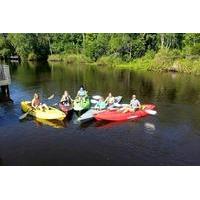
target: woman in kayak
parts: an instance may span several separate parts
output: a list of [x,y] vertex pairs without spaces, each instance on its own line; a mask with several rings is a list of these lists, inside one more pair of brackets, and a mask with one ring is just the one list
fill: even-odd
[[108,95],[109,96],[105,99],[105,103],[109,106],[110,106],[114,103],[115,99],[112,95],[111,91]]
[[65,90],[63,95],[60,101],[60,103],[66,106],[70,106],[72,104],[73,100],[69,94],[68,95],[68,91]]
[[98,102],[95,106],[95,109],[98,110],[102,110],[106,108],[106,104],[103,98],[104,97],[101,97]]
[[134,112],[138,109],[141,108],[141,104],[140,104],[139,100],[136,99],[136,95],[132,95],[132,98],[129,105],[121,109],[120,108],[120,112],[126,113],[127,112]]
[[48,109],[48,106],[45,104],[43,104],[41,103],[39,95],[36,93],[35,93],[33,98],[31,102],[31,106],[35,109],[40,108],[38,109],[42,109],[41,110],[45,108],[46,109]]
[[87,92],[84,87],[83,85],[82,85],[79,90],[77,94],[77,96],[80,100],[86,98],[87,96]]

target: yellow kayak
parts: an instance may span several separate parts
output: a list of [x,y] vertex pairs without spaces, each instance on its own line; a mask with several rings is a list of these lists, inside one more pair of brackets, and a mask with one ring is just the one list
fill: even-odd
[[49,105],[49,109],[39,110],[41,109],[34,109],[32,108],[31,103],[30,101],[22,101],[21,103],[21,107],[24,112],[29,112],[29,114],[39,119],[54,120],[52,119],[62,120],[66,117],[65,113],[64,113],[61,111],[53,107],[50,107]]
[[64,128],[65,127],[65,123],[63,121],[59,120],[49,120],[36,118],[35,122],[36,122],[37,125],[45,125],[50,126],[54,128]]

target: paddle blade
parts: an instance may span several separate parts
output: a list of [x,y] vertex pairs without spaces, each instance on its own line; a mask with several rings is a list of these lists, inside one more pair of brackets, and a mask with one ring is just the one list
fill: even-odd
[[19,120],[23,120],[22,119],[26,118],[29,113],[30,112],[27,112],[25,113],[19,117]]
[[148,109],[145,109],[145,112],[151,115],[156,115],[157,113],[157,111]]
[[139,117],[137,116],[132,116],[128,117],[128,119],[135,119]]
[[91,103],[94,104],[96,104],[98,101],[94,99],[91,99]]
[[101,95],[95,95],[91,97],[94,98],[92,99],[98,100],[103,97],[99,96]]
[[119,103],[122,99],[122,96],[119,96],[115,97],[115,103]]
[[48,100],[53,99],[54,98],[54,94],[52,94],[49,98],[48,96]]

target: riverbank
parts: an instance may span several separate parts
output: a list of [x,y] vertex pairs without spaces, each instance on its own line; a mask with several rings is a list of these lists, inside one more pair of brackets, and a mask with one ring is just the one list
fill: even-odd
[[90,65],[101,66],[110,66],[120,68],[127,68],[133,70],[153,71],[158,72],[172,72],[192,74],[196,75],[200,75],[200,59],[198,55],[186,55],[178,51],[174,51],[168,50],[165,49],[156,53],[150,52],[148,53],[144,56],[140,58],[134,59],[128,62],[122,61],[120,58],[112,56],[104,56],[100,58],[96,61],[93,61],[84,55],[82,54],[75,54],[61,55],[57,54],[51,55],[48,57],[48,61],[51,62],[64,62],[68,64],[77,64],[77,63]]

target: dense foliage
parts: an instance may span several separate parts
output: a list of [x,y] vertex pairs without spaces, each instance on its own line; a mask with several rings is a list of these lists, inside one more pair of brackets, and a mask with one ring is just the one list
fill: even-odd
[[59,58],[60,60],[62,55],[67,55],[71,54],[76,55],[82,55],[88,58],[92,61],[96,61],[101,58],[110,57],[121,59],[123,62],[132,61],[137,58],[139,58],[150,52],[156,53],[163,49],[174,50],[181,56],[196,56],[200,54],[200,33],[158,33],[160,34],[152,33],[81,33],[37,33],[25,33],[27,34],[19,33],[9,33],[7,34],[0,34],[0,58],[7,59],[14,55],[18,55],[23,60],[46,60],[50,55],[52,59]]

